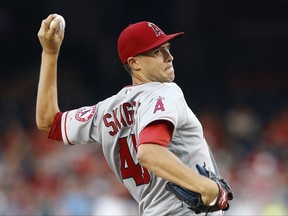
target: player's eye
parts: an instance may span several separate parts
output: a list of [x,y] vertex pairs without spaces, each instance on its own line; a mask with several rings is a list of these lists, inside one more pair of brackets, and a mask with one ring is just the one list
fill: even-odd
[[157,49],[155,50],[154,51],[155,56],[156,55],[160,55],[161,53],[161,49]]
[[171,49],[171,45],[169,43],[166,48],[166,50],[170,51],[169,50]]

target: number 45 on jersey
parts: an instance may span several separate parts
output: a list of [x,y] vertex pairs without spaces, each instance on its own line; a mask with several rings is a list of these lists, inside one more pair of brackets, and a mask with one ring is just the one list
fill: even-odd
[[[138,186],[144,184],[148,184],[150,181],[150,176],[148,170],[140,165],[139,163],[136,164],[133,159],[129,150],[128,141],[127,137],[123,137],[119,139],[120,152],[121,168],[121,174],[123,179],[132,178],[134,179],[136,185]],[[131,135],[134,148],[137,153],[136,141],[135,134]]]

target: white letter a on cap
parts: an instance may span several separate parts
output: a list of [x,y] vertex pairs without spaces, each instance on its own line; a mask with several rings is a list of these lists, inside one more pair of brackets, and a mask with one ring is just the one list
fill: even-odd
[[148,22],[148,26],[152,28],[156,35],[157,36],[162,35],[160,34],[164,34],[164,32],[158,27],[154,24],[150,22]]

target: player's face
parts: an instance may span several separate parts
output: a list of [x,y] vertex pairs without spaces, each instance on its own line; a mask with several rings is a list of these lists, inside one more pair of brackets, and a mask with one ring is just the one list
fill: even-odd
[[173,57],[170,52],[170,43],[166,43],[154,49],[141,54],[138,59],[139,63],[141,66],[141,76],[144,76],[147,81],[169,82],[173,81],[175,77],[173,63]]

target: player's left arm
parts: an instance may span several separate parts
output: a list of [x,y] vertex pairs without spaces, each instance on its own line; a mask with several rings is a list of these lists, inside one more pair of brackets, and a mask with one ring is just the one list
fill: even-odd
[[151,123],[142,130],[139,135],[139,141],[137,154],[137,158],[140,164],[158,176],[169,181],[198,193],[200,193],[205,204],[209,204],[217,197],[218,193],[218,188],[217,184],[209,179],[202,176],[192,170],[187,166],[174,154],[167,148],[172,136],[173,128],[174,127],[171,122],[164,120],[158,121]]
[[192,170],[187,166],[174,154],[166,147],[162,146],[158,144],[150,143],[151,144],[145,143],[146,144],[139,145],[138,148],[137,158],[140,164],[152,172],[156,175],[168,181],[181,186],[195,192],[200,193],[204,204],[210,204],[218,195],[219,190],[217,184],[213,181],[197,173]]

